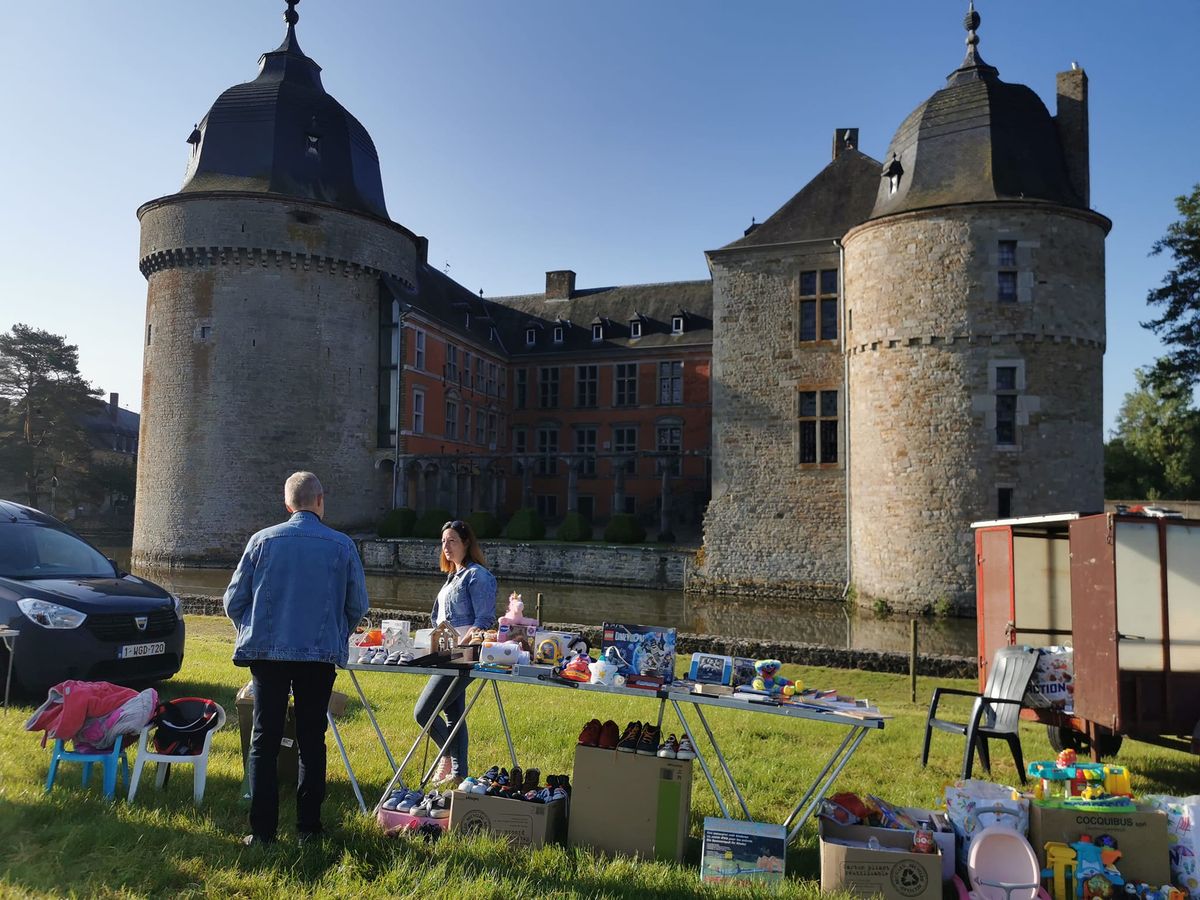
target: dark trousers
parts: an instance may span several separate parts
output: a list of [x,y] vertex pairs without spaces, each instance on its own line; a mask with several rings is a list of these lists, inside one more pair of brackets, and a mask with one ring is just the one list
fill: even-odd
[[[456,723],[463,719],[465,712],[465,693],[469,679],[464,676],[449,676],[433,675],[429,680],[414,708],[414,718],[419,725],[424,726],[430,719],[434,710],[445,694],[450,694],[441,712],[429,727],[429,735],[439,748],[443,745]],[[467,726],[465,720],[446,752],[454,765],[453,774],[463,778],[468,774],[468,741]]]
[[250,825],[252,833],[266,839],[275,838],[279,816],[279,794],[277,762],[287,714],[289,690],[293,697],[299,759],[297,796],[297,831],[302,832],[321,832],[320,809],[326,792],[326,714],[336,674],[335,666],[327,663],[280,661],[257,661],[250,664],[254,693],[253,732],[248,761],[248,773],[251,798]]

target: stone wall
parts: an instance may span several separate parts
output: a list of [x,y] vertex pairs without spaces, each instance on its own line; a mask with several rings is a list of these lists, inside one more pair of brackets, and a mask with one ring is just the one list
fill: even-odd
[[353,528],[377,521],[391,480],[375,467],[380,271],[412,280],[417,250],[403,228],[318,204],[232,195],[177,195],[147,204],[142,210],[142,269],[148,280],[139,464],[133,547],[134,564],[170,565],[235,561],[249,533],[281,519],[283,481],[293,470],[311,469],[321,478],[328,495],[328,520],[334,527]]
[[[1107,221],[1092,214],[1041,205],[1015,203],[953,208],[888,217],[856,228],[846,236],[845,285],[849,321],[852,578],[861,603],[880,597],[899,610],[949,603],[964,613],[974,604],[974,548],[971,521],[997,517],[999,489],[1011,490],[1013,516],[1100,508],[1103,501],[1102,390],[1101,378],[1104,341],[1104,239]],[[1016,369],[1016,433],[1013,445],[997,444],[997,366]],[[1018,294],[1016,303],[996,302],[998,241],[1017,241]]]
[[839,258],[832,240],[712,254],[714,302],[712,498],[705,517],[703,565],[691,589],[712,593],[770,595],[827,599],[840,597],[845,579],[845,472],[842,461],[826,465],[799,465],[798,391],[815,389],[838,390],[840,410],[843,364],[837,341],[798,341],[798,278],[801,270],[838,269]]
[[[607,585],[654,589],[684,590],[695,553],[682,550],[590,544],[488,542],[487,547],[488,568],[500,579],[518,577],[535,579],[539,582]],[[421,575],[426,576],[436,572],[439,545],[437,541],[424,539],[392,539],[357,541],[366,571]]]

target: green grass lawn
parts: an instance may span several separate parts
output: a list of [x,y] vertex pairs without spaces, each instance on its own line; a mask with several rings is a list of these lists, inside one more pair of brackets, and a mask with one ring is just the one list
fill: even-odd
[[[0,729],[0,894],[7,896],[448,897],[685,897],[701,891],[696,867],[703,816],[720,814],[698,767],[694,774],[691,851],[684,866],[603,857],[570,848],[514,849],[499,840],[450,834],[431,845],[418,837],[385,838],[359,809],[330,738],[330,785],[323,816],[330,836],[322,845],[299,847],[290,828],[294,810],[289,797],[281,805],[281,843],[266,849],[244,849],[238,841],[246,831],[246,807],[239,799],[242,766],[233,699],[249,673],[229,662],[232,635],[228,623],[216,617],[188,617],[188,654],[183,672],[162,687],[164,696],[212,696],[230,712],[230,723],[215,737],[204,806],[197,810],[191,802],[190,767],[180,767],[160,794],[147,770],[135,804],[103,802],[96,787],[81,789],[77,766],[63,764],[52,794],[42,792],[50,753],[21,728],[31,707],[11,708]],[[908,679],[901,676],[788,666],[784,673],[811,686],[834,687],[874,701],[894,717],[883,731],[870,734],[834,789],[873,793],[900,804],[935,805],[945,784],[957,776],[962,740],[936,733],[929,769],[918,767],[925,703],[938,680],[920,679],[918,704],[910,704]],[[781,821],[843,734],[842,730],[746,712],[711,710],[710,719],[757,819]],[[625,721],[656,716],[655,702],[556,689],[506,686],[506,709],[521,764],[538,766],[543,773],[571,772],[574,744],[582,723],[592,717]],[[1196,757],[1127,741],[1118,760],[1132,769],[1135,792],[1193,793],[1198,782]],[[359,676],[396,754],[417,734],[410,712],[424,679],[366,672]],[[392,773],[344,672],[335,687],[353,697],[340,729],[370,806]],[[471,760],[476,771],[507,762],[507,751],[494,704],[484,695],[471,716]],[[790,848],[785,896],[813,896],[820,892],[815,827],[809,824]],[[1043,728],[1025,725],[1022,740],[1028,760],[1051,756]],[[1012,784],[1018,779],[1011,759],[995,748],[995,779]],[[751,891],[703,890],[714,896],[755,896]]]

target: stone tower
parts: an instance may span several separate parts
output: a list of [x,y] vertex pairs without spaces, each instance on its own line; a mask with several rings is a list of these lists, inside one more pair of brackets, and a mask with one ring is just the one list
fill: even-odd
[[374,468],[378,415],[381,304],[380,275],[414,285],[420,239],[388,218],[375,146],[367,132],[322,86],[319,66],[302,52],[297,41],[295,1],[289,0],[284,43],[261,57],[258,78],[224,91],[188,139],[190,156],[182,189],[141,206],[140,268],[148,282],[141,428],[133,559],[144,565],[203,564],[235,559],[250,531],[283,518],[282,481],[295,469],[313,469],[326,485],[330,525],[346,528],[376,520],[386,478]]
[[972,520],[1102,508],[1102,360],[1105,342],[1104,239],[1112,223],[1089,208],[1086,74],[1077,68],[1058,76],[1058,114],[1052,117],[1032,89],[1003,82],[978,53],[978,15],[972,7],[964,23],[968,31],[966,57],[944,86],[908,116],[891,141],[871,216],[843,237],[847,370],[851,579],[861,598],[884,597],[896,608],[919,608],[942,601],[967,609],[973,604],[974,562]]

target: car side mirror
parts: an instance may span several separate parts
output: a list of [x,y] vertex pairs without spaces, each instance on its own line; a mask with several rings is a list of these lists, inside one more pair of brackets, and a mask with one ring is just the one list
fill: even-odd
[[116,577],[121,578],[128,574],[122,570],[115,560],[111,558],[106,558],[107,560],[113,567]]

